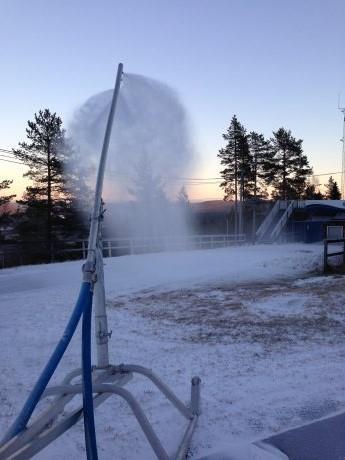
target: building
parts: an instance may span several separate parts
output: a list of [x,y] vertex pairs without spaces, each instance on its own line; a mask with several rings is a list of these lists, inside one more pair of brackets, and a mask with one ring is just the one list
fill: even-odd
[[257,242],[293,241],[310,243],[323,240],[327,237],[331,239],[343,238],[345,225],[345,200],[287,200],[289,201],[278,200],[273,205],[265,218],[256,232]]

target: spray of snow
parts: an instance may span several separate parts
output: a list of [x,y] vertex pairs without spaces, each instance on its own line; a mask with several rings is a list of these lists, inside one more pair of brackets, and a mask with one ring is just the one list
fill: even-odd
[[[127,201],[126,205],[117,205],[116,212],[106,214],[106,223],[114,234],[128,234],[145,236],[184,235],[188,232],[185,216],[186,206],[176,204],[176,197],[183,184],[181,177],[187,175],[190,168],[193,152],[190,140],[186,113],[175,92],[168,86],[152,79],[137,75],[125,74],[120,92],[108,157],[104,195],[108,209],[110,203]],[[99,158],[113,90],[108,90],[90,97],[76,113],[70,127],[73,142],[81,153],[83,162],[89,164],[95,173]]]

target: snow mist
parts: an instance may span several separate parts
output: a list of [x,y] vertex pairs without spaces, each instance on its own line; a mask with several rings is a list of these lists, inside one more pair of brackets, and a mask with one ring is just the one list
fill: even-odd
[[[107,161],[104,194],[107,211],[105,219],[107,237],[126,236],[159,237],[164,236],[186,236],[190,231],[187,223],[188,205],[184,200],[183,193],[178,197],[179,191],[183,185],[183,176],[187,175],[190,168],[193,152],[190,140],[186,113],[175,92],[165,84],[139,75],[124,74],[119,96]],[[98,163],[113,90],[108,90],[93,96],[82,105],[75,115],[70,127],[71,136],[74,144],[80,152],[80,160],[95,173]]]

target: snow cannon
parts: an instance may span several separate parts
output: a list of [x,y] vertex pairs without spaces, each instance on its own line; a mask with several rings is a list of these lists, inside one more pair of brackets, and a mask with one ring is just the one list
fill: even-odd
[[[103,213],[102,204],[102,193],[107,156],[121,82],[126,79],[123,70],[123,64],[119,63],[115,85],[109,111],[98,168],[89,235],[87,258],[82,270],[83,276],[79,296],[62,335],[53,352],[17,417],[4,436],[0,444],[0,459],[28,459],[41,451],[83,418],[84,423],[85,443],[87,458],[93,460],[98,458],[94,416],[94,409],[114,394],[125,400],[141,428],[148,442],[159,460],[182,459],[186,458],[188,448],[200,414],[200,377],[193,377],[191,383],[191,396],[189,405],[182,402],[170,388],[151,370],[138,364],[110,364],[108,347],[111,336],[109,332],[105,302],[105,292],[103,266],[103,249],[101,235],[101,229]],[[183,436],[174,453],[168,453],[165,449],[135,396],[125,387],[135,374],[145,376],[170,402],[187,422]],[[59,385],[47,386],[57,368],[75,332],[80,320],[82,320],[81,368],[76,369],[66,375]],[[97,355],[97,365],[91,365],[91,324],[93,306],[94,314]],[[32,417],[38,402],[47,397],[51,398],[48,408],[36,417]],[[66,406],[78,395],[82,395],[82,402],[70,409]]]

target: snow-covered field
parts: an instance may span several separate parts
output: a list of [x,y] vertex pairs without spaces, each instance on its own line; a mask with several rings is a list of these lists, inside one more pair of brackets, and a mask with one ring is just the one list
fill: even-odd
[[[343,311],[345,296],[343,276],[320,277],[322,247],[318,245],[284,244],[120,257],[105,260],[109,325],[113,332],[110,347],[112,363],[136,363],[152,368],[185,400],[189,400],[190,378],[198,374],[202,380],[202,415],[192,441],[191,457],[195,458],[229,444],[259,439],[286,429],[345,409],[345,325]],[[81,276],[81,262],[15,268],[0,271],[0,432],[6,430],[21,406],[62,332],[78,293]],[[124,402],[114,396],[96,410],[96,423],[100,459],[150,459],[155,457]],[[184,419],[143,379],[137,377],[130,384],[169,452],[173,453],[184,428]],[[36,456],[42,459],[85,458],[83,426],[81,422]],[[53,380],[58,383],[66,372],[80,366],[80,336],[78,330]]]

